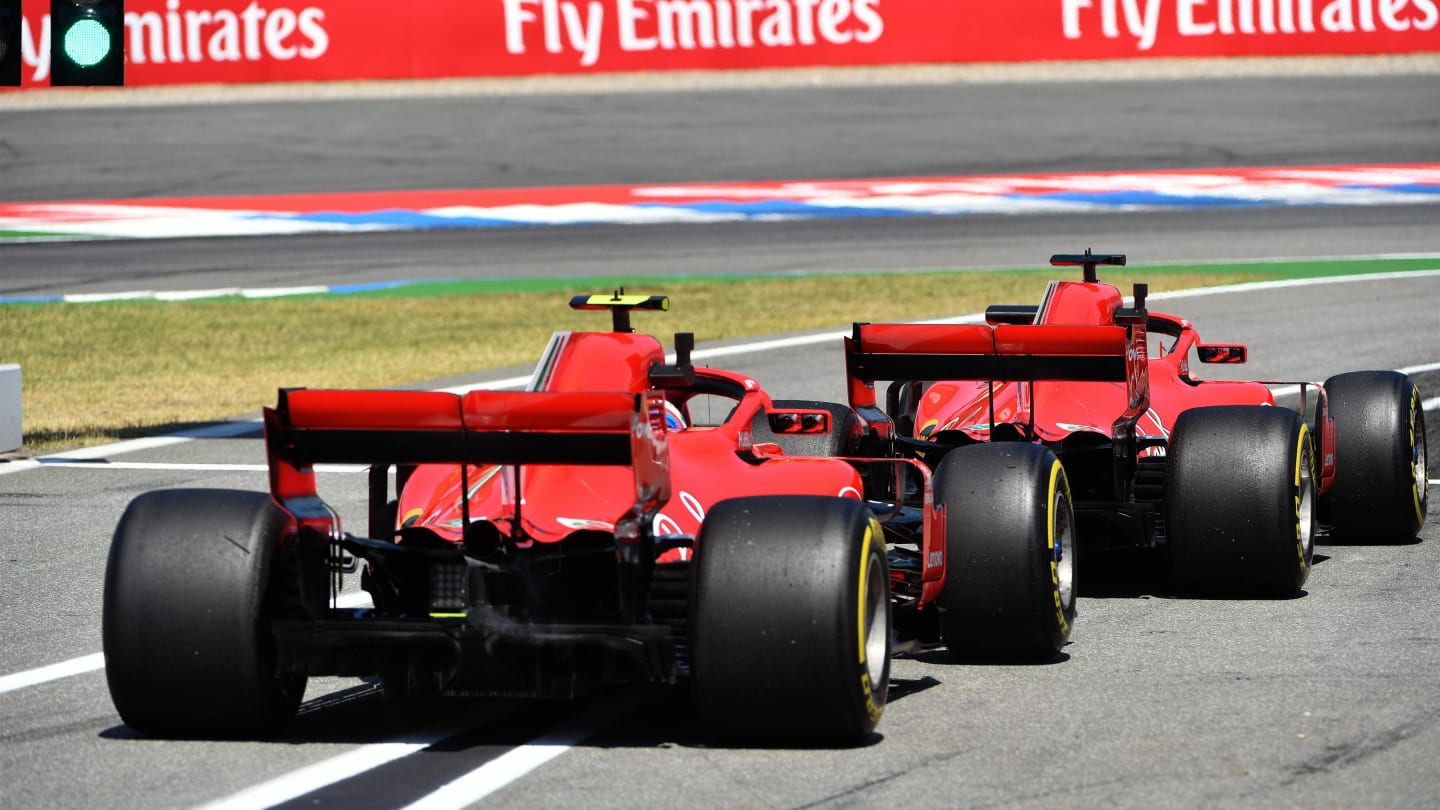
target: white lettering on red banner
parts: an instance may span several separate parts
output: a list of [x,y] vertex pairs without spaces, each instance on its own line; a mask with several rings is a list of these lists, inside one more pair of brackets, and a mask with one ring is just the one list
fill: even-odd
[[1440,22],[1440,8],[1435,0],[1173,0],[1173,5],[1161,0],[1061,0],[1062,27],[1065,38],[1078,41],[1094,30],[1110,40],[1126,35],[1135,38],[1137,50],[1147,51],[1154,47],[1159,36],[1162,11],[1168,6],[1173,12],[1174,30],[1181,37],[1331,33],[1430,31]]
[[575,53],[583,67],[598,64],[608,26],[613,26],[620,51],[629,52],[811,46],[824,42],[837,45],[876,42],[884,32],[884,22],[879,9],[881,0],[614,0],[609,4],[595,0],[503,0],[506,53],[523,56],[536,44],[550,54]]
[[[1162,58],[1440,53],[1440,0],[496,0],[402,3],[391,0],[126,0],[126,84],[132,86],[213,83],[411,79],[604,72],[717,71],[760,68]],[[21,40],[25,87],[42,86],[49,80],[49,17],[26,17]],[[33,13],[45,0],[26,1]]]
[[126,54],[130,64],[260,61],[267,58],[283,61],[296,58],[315,59],[324,55],[329,46],[329,38],[323,24],[325,12],[312,6],[298,10],[285,7],[266,8],[256,1],[239,11],[223,9],[182,8],[181,0],[167,0],[165,12],[126,12],[125,19],[127,38]]

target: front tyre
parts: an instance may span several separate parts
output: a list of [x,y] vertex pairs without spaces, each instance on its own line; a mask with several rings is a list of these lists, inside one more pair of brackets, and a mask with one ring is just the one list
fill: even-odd
[[306,683],[305,676],[278,676],[270,627],[274,559],[287,519],[265,493],[224,490],[163,490],[140,495],[129,504],[114,534],[107,566],[103,600],[103,641],[107,678],[113,702],[125,723],[143,734],[168,737],[256,738],[278,734],[294,717]]
[[1036,444],[1005,442],[962,446],[948,452],[937,469],[934,486],[936,501],[947,508],[946,581],[939,602],[942,639],[954,655],[965,658],[1009,660],[1043,660],[1053,658],[1067,642],[1076,615],[1075,564],[1075,523],[1071,494],[1063,466],[1052,452]]
[[1173,582],[1182,591],[1198,595],[1284,597],[1295,594],[1307,580],[1313,558],[1317,477],[1312,438],[1301,414],[1288,409],[1262,406],[1220,406],[1196,408],[1183,412],[1175,422],[1167,453],[1167,500],[1165,506],[1166,551]]
[[1336,375],[1324,383],[1329,416],[1335,421],[1335,473],[1333,483],[1322,504],[1322,514],[1327,514],[1333,537],[1345,541],[1407,541],[1417,536],[1426,518],[1429,486],[1424,415],[1420,391],[1406,375],[1392,371],[1361,371]]
[[788,742],[829,745],[856,745],[872,732],[882,715],[888,689],[890,649],[890,598],[887,553],[881,528],[861,501],[820,496],[765,496],[730,499],[717,504],[707,516],[696,544],[694,597],[692,601],[693,688],[702,724],[722,737],[763,743]]

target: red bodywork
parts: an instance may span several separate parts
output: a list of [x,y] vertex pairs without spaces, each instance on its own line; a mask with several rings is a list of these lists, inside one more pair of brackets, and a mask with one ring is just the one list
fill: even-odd
[[[450,437],[455,461],[485,453],[466,443],[483,434],[525,435],[577,447],[585,434],[632,431],[636,396],[652,399],[646,437],[636,437],[629,454],[607,458],[531,458],[528,464],[506,463],[498,454],[490,464],[418,464],[406,472],[395,528],[425,528],[455,543],[462,539],[466,520],[488,520],[509,537],[517,532],[533,542],[554,543],[579,529],[614,532],[622,517],[633,516],[638,502],[651,511],[656,535],[696,535],[710,506],[728,497],[781,493],[861,497],[861,475],[845,461],[785,458],[778,447],[755,447],[749,425],[770,406],[770,398],[752,378],[718,369],[695,369],[697,385],[662,392],[649,386],[649,370],[665,364],[660,342],[646,333],[563,333],[556,336],[530,392],[495,392],[297,391],[287,393],[289,431],[334,432],[361,431],[355,441],[384,432]],[[665,428],[661,402],[668,398],[683,409],[698,391],[733,399],[733,414],[719,425],[672,431]],[[314,476],[289,463],[272,465],[272,490],[281,505],[314,497]],[[355,461],[376,460],[376,455],[357,448]],[[411,458],[388,458],[402,465],[424,459],[414,452]],[[520,494],[520,526],[514,525],[517,489]]]
[[[1320,415],[1313,427],[1320,462],[1316,482],[1319,495],[1330,491],[1335,477],[1335,429],[1321,384],[1309,382],[1199,380],[1190,370],[1191,354],[1206,363],[1241,363],[1248,357],[1244,345],[1203,345],[1191,322],[1145,309],[1146,287],[1138,284],[1130,307],[1118,289],[1095,279],[1096,264],[1125,264],[1123,255],[1086,255],[1052,257],[1053,265],[1085,265],[1083,281],[1052,281],[1039,306],[991,306],[983,324],[856,324],[845,345],[850,405],[891,449],[888,455],[911,455],[933,465],[951,448],[979,442],[1019,441],[1040,444],[1053,451],[1065,466],[1074,495],[1082,542],[1101,546],[1153,548],[1164,541],[1162,511],[1167,471],[1165,456],[1176,417],[1190,408],[1220,405],[1276,406],[1271,386],[1296,386],[1300,395],[1299,413]],[[889,382],[883,401],[877,397],[876,382]]]
[[[694,369],[695,383],[662,391],[651,387],[648,374],[666,360],[661,344],[650,335],[610,332],[556,334],[528,392],[473,391],[463,395],[442,392],[294,390],[286,393],[280,409],[267,411],[267,429],[271,435],[271,480],[274,499],[300,520],[323,521],[326,533],[338,532],[338,518],[324,510],[314,515],[315,481],[310,465],[319,461],[397,464],[404,479],[393,529],[421,526],[452,542],[461,542],[465,523],[484,519],[507,535],[550,544],[580,530],[615,531],[623,519],[648,514],[657,535],[696,535],[707,510],[722,498],[781,493],[861,498],[862,482],[854,466],[836,459],[790,459],[776,445],[754,445],[751,423],[771,406],[771,399],[752,378],[724,370]],[[702,393],[733,401],[733,411],[722,424],[671,431],[664,426],[663,403],[667,398],[685,411],[691,398]],[[626,445],[613,440],[608,454],[599,449],[606,438],[631,437]],[[517,487],[520,494],[520,526],[515,525]]]
[[[855,468],[842,462],[810,460],[802,465],[781,462],[777,448],[755,448],[751,432],[752,421],[770,406],[770,398],[752,378],[716,369],[695,369],[699,389],[736,395],[733,414],[720,425],[666,432],[668,475],[674,487],[653,520],[656,535],[696,535],[707,511],[720,499],[786,492],[860,498],[861,482]],[[468,467],[470,520],[491,520],[507,535],[513,530],[517,486],[524,499],[520,510],[523,534],[538,543],[555,542],[578,530],[615,531],[616,506],[630,497],[629,475],[622,467],[516,466],[492,464]],[[535,383],[538,389],[562,400],[590,390],[646,390],[648,369],[665,361],[660,343],[652,336],[621,333],[577,333],[558,335]],[[460,504],[461,472],[455,465],[428,465],[417,468],[408,480],[397,509],[400,526],[422,526],[457,541],[462,523]],[[683,412],[693,389],[668,391]],[[669,559],[683,559],[688,549],[668,551]]]
[[[572,302],[575,309],[613,308],[615,331],[556,333],[525,392],[466,392],[289,390],[264,414],[273,499],[293,520],[294,531],[282,540],[287,557],[304,557],[306,548],[330,548],[323,564],[337,578],[323,597],[301,592],[297,599],[311,605],[309,621],[278,623],[283,653],[304,658],[312,671],[373,671],[376,661],[401,661],[418,671],[438,668],[420,652],[397,656],[387,644],[488,651],[476,669],[478,684],[514,683],[511,673],[492,672],[497,663],[530,659],[492,654],[497,643],[562,650],[583,643],[632,660],[651,680],[667,682],[685,674],[686,619],[674,606],[651,609],[650,595],[685,579],[706,514],[721,500],[754,495],[813,495],[869,501],[890,542],[909,544],[920,563],[891,573],[899,599],[914,612],[937,598],[945,578],[944,510],[934,504],[930,469],[913,459],[787,453],[780,445],[792,436],[833,438],[837,447],[855,447],[864,425],[821,407],[778,407],[756,381],[742,374],[691,365],[692,335],[677,335],[677,360],[670,364],[658,339],[629,331],[629,310],[663,308],[658,299],[626,305]],[[322,461],[370,465],[368,536],[352,535],[317,491],[314,466]],[[364,584],[375,599],[375,612],[341,610],[333,599],[341,572],[355,570],[354,558],[364,559]],[[903,497],[887,504],[885,482],[918,481]],[[569,652],[557,652],[552,669],[566,670]],[[665,417],[678,411],[686,423],[672,430]],[[907,477],[889,472],[897,464],[916,471]]]
[[[976,440],[989,441],[992,422],[1017,426],[1024,436],[1043,442],[1059,442],[1080,431],[1112,436],[1117,424],[1136,412],[1137,451],[1146,455],[1160,454],[1177,416],[1189,408],[1218,405],[1275,405],[1271,385],[1299,385],[1303,412],[1307,393],[1325,397],[1320,383],[1200,380],[1190,371],[1190,354],[1198,351],[1204,363],[1243,363],[1247,352],[1242,345],[1205,345],[1191,322],[1181,317],[1146,311],[1143,323],[1130,330],[1137,335],[1126,363],[1129,382],[1110,380],[1029,380],[1017,373],[982,379],[945,380],[932,383],[916,403],[914,434],[923,439],[942,431],[958,431]],[[1015,358],[1020,370],[1032,364],[1037,354],[1077,356],[1122,352],[1126,331],[1117,324],[1117,313],[1125,312],[1119,289],[1100,282],[1053,281],[1034,317],[1034,325],[943,326],[946,330],[979,330],[971,340],[993,334],[996,355]],[[1334,424],[1320,428],[1321,492],[1326,492],[1334,475]],[[928,352],[927,337],[912,333],[894,351]],[[1159,346],[1159,355],[1150,357],[1150,346]],[[1143,337],[1159,337],[1153,344]]]

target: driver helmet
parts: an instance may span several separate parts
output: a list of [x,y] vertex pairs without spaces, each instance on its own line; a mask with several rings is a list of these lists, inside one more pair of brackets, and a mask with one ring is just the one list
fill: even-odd
[[687,427],[683,414],[678,406],[669,400],[664,401],[666,430],[672,432],[683,430]]

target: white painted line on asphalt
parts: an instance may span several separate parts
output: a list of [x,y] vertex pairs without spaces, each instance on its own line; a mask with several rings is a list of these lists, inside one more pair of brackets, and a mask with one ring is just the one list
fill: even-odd
[[1147,300],[1158,300],[1204,296],[1208,295],[1270,290],[1325,284],[1391,280],[1430,277],[1440,275],[1440,269],[1432,270],[1400,271],[1394,272],[1266,281],[1252,282],[1152,293],[1148,295]]
[[[0,694],[102,669],[104,665],[104,653],[91,654],[49,665],[0,677]],[[339,595],[336,601],[336,606],[342,608],[369,607],[372,603],[369,592],[358,591]]]
[[[527,743],[519,746],[407,806],[404,810],[437,810],[466,807],[511,783],[563,753],[639,704],[641,694],[637,691],[624,694],[601,704]],[[469,725],[465,718],[453,718],[448,721],[394,740],[366,745],[330,759],[319,762],[203,806],[198,810],[261,810],[298,798],[422,750],[466,730]]]
[[633,692],[609,701],[525,744],[520,746],[460,777],[415,802],[405,806],[402,810],[460,810],[484,799],[564,753],[638,705],[640,701],[639,692]]
[[104,668],[104,657],[102,652],[88,655],[35,669],[0,677],[0,693],[3,693],[68,677],[96,671]]
[[[269,468],[267,464],[184,463],[88,461],[67,459],[47,459],[38,460],[40,467],[72,468],[98,470],[144,470],[167,471],[213,471],[268,472]],[[348,464],[326,465],[313,466],[314,471],[320,473],[358,473],[367,472],[369,467],[365,465]]]
[[330,759],[321,761],[201,807],[200,810],[261,810],[290,800],[420,751],[464,730],[466,722],[453,718],[393,741],[365,745]]
[[112,456],[182,444],[197,439],[212,439],[231,438],[256,430],[260,424],[259,420],[249,420],[223,423],[167,435],[143,438],[59,452],[34,458],[11,462],[0,466],[0,475],[28,471],[69,461],[102,460]]
[[447,388],[437,390],[449,393],[463,394],[475,390],[505,390],[523,387],[530,382],[530,375],[520,377],[514,377]]

